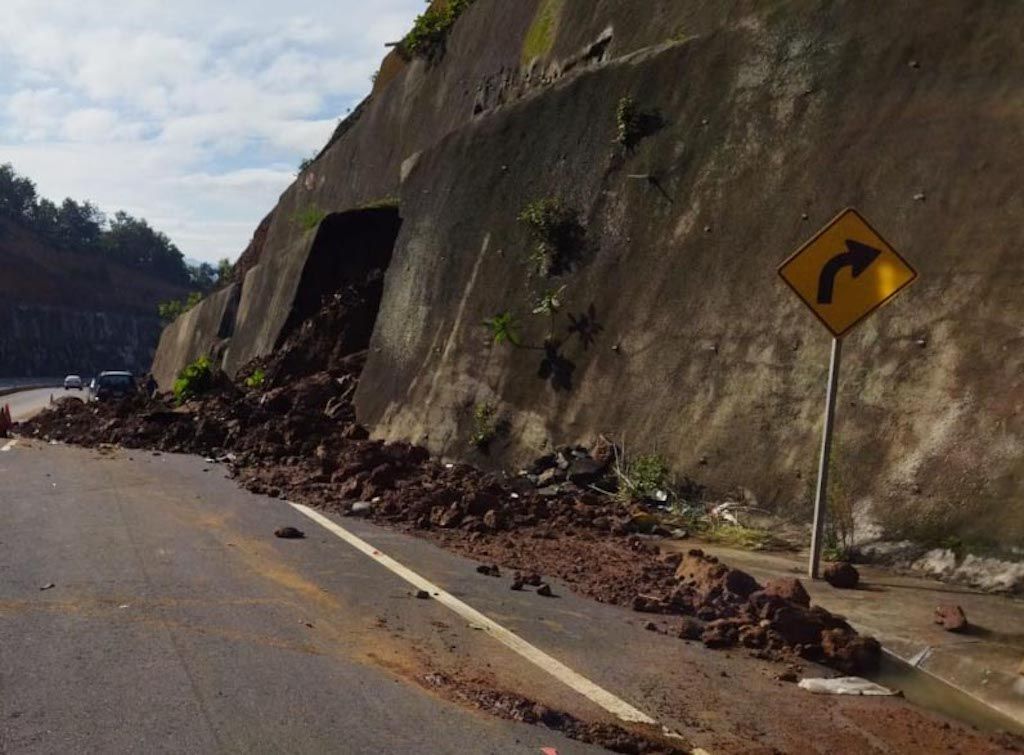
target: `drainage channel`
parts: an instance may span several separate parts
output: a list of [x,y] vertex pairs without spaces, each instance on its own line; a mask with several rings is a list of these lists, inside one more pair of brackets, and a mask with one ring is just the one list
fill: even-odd
[[901,692],[908,701],[919,707],[989,732],[1002,731],[1024,736],[1024,725],[1005,715],[926,671],[912,666],[887,650],[883,653],[879,671],[867,676],[874,682]]

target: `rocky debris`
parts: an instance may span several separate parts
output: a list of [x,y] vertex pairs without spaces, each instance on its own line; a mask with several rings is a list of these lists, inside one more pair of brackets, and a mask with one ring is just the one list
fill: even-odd
[[286,539],[301,539],[305,537],[304,532],[294,527],[288,526],[278,528],[274,531],[274,535],[279,538]]
[[487,564],[481,564],[476,567],[476,572],[487,576],[496,577],[500,577],[501,575],[500,568],[495,564],[485,565]]
[[536,594],[545,597],[553,597],[552,589],[549,584],[543,583],[536,588]]
[[363,516],[379,524],[404,529],[481,562],[513,571],[512,590],[545,585],[537,568],[594,600],[687,619],[679,634],[719,647],[740,645],[769,656],[799,655],[824,661],[844,670],[872,660],[878,644],[858,638],[843,620],[811,605],[796,580],[760,585],[749,575],[696,552],[663,554],[657,540],[669,533],[661,523],[658,504],[628,503],[584,486],[593,480],[612,489],[615,481],[609,469],[618,452],[607,438],[598,438],[590,451],[582,446],[562,446],[514,477],[431,459],[425,449],[407,443],[374,441],[357,422],[351,399],[366,353],[347,351],[333,335],[351,309],[363,312],[351,291],[330,299],[321,311],[297,329],[274,355],[243,368],[241,378],[260,368],[266,376],[261,389],[219,379],[212,391],[179,407],[164,399],[135,398],[103,404],[67,404],[48,409],[17,429],[22,434],[94,447],[103,443],[157,451],[193,453],[222,461],[239,483],[254,493],[279,496],[329,511]]
[[809,597],[799,581],[794,579],[771,579],[763,586],[747,573],[730,567],[694,548],[684,556],[674,571],[678,583],[672,591],[659,594],[637,595],[634,600],[634,609],[670,613],[682,613],[693,616],[680,627],[680,635],[688,639],[699,639],[710,648],[741,646],[758,650],[770,657],[784,658],[793,655],[825,663],[845,671],[868,671],[878,666],[881,648],[875,640],[859,636],[843,619],[818,606],[811,606]]
[[691,750],[680,739],[668,740],[651,731],[635,731],[610,723],[589,723],[567,713],[559,711],[515,693],[498,690],[475,682],[465,681],[440,673],[430,673],[421,678],[424,685],[449,699],[503,719],[541,726],[561,733],[570,739],[604,748],[612,752],[634,755],[683,755]]
[[416,591],[415,596],[418,599],[425,600],[430,598],[430,595],[428,591],[420,589]]
[[841,589],[853,589],[857,587],[859,583],[859,571],[851,564],[846,562],[828,563],[823,572],[823,578],[832,586]]
[[934,622],[939,625],[945,630],[951,632],[958,633],[966,631],[968,627],[968,622],[965,613],[959,605],[945,604],[936,607]]

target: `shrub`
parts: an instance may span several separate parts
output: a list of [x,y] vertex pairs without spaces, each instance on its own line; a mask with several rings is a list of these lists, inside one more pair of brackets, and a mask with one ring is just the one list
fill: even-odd
[[310,167],[311,167],[315,160],[315,155],[308,157],[302,159],[298,167],[298,173],[302,173]]
[[671,491],[671,474],[667,464],[662,456],[655,454],[648,454],[637,456],[625,462],[617,457],[615,471],[618,482],[618,496],[627,502],[656,497],[661,492],[667,497]]
[[626,96],[619,100],[616,111],[616,137],[615,142],[630,153],[642,139],[654,133],[664,126],[664,121],[661,115],[655,111],[651,112],[643,112],[632,97]]
[[173,392],[178,404],[199,396],[212,386],[213,378],[213,367],[210,358],[206,356],[201,356],[185,368],[174,383]]
[[415,56],[431,59],[436,58],[443,54],[448,34],[459,17],[472,5],[475,0],[450,0],[440,8],[430,8],[416,19],[413,27],[399,46],[399,52],[408,59]]
[[557,274],[566,266],[568,259],[578,247],[582,236],[582,229],[579,222],[577,212],[557,197],[550,197],[529,203],[519,215],[519,220],[528,226],[536,244],[528,257],[537,274],[544,275]]
[[482,450],[487,448],[497,433],[496,408],[491,404],[484,403],[475,405],[473,415],[473,432],[471,438],[471,444]]
[[518,324],[513,314],[507,311],[495,315],[495,316],[484,321],[484,325],[489,328],[492,337],[495,344],[499,344],[507,342],[514,346],[521,346],[521,343],[518,332]]
[[292,220],[305,230],[311,230],[316,228],[326,216],[327,213],[315,205],[311,205],[296,213]]
[[203,298],[201,292],[191,292],[185,300],[170,300],[159,304],[157,308],[158,314],[164,324],[168,324],[174,321],[180,316],[197,305]]
[[257,368],[244,381],[246,386],[253,389],[258,389],[262,388],[265,382],[265,373],[261,368]]

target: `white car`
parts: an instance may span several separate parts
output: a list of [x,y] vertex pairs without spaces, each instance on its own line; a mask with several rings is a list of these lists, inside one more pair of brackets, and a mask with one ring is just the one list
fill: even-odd
[[64,389],[67,390],[73,389],[78,390],[83,390],[83,382],[81,377],[77,375],[67,375],[64,380]]

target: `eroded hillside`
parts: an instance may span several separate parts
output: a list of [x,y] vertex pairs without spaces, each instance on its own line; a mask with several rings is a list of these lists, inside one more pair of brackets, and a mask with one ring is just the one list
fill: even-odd
[[[477,0],[430,56],[387,57],[373,93],[282,197],[247,252],[244,278],[166,330],[155,365],[162,385],[198,354],[214,351],[229,373],[277,349],[330,288],[344,288],[347,272],[331,255],[373,254],[387,271],[367,361],[355,399],[359,420],[378,438],[416,442],[441,455],[512,467],[554,446],[612,434],[636,450],[661,452],[677,470],[723,492],[743,488],[763,506],[802,516],[815,464],[829,337],[776,278],[776,264],[844,206],[856,205],[921,272],[918,283],[847,338],[837,434],[836,476],[844,493],[891,535],[935,542],[954,537],[974,548],[1010,552],[1024,537],[1020,498],[1022,412],[1020,266],[1016,264],[1024,211],[1015,156],[1024,148],[1023,6],[1004,2],[641,2],[637,0]],[[565,210],[574,243],[540,265],[524,210],[540,200]],[[503,429],[484,457],[471,442],[475,411],[491,406]],[[376,224],[383,209],[400,216],[382,245]],[[496,344],[493,324],[497,317],[515,337]]]

